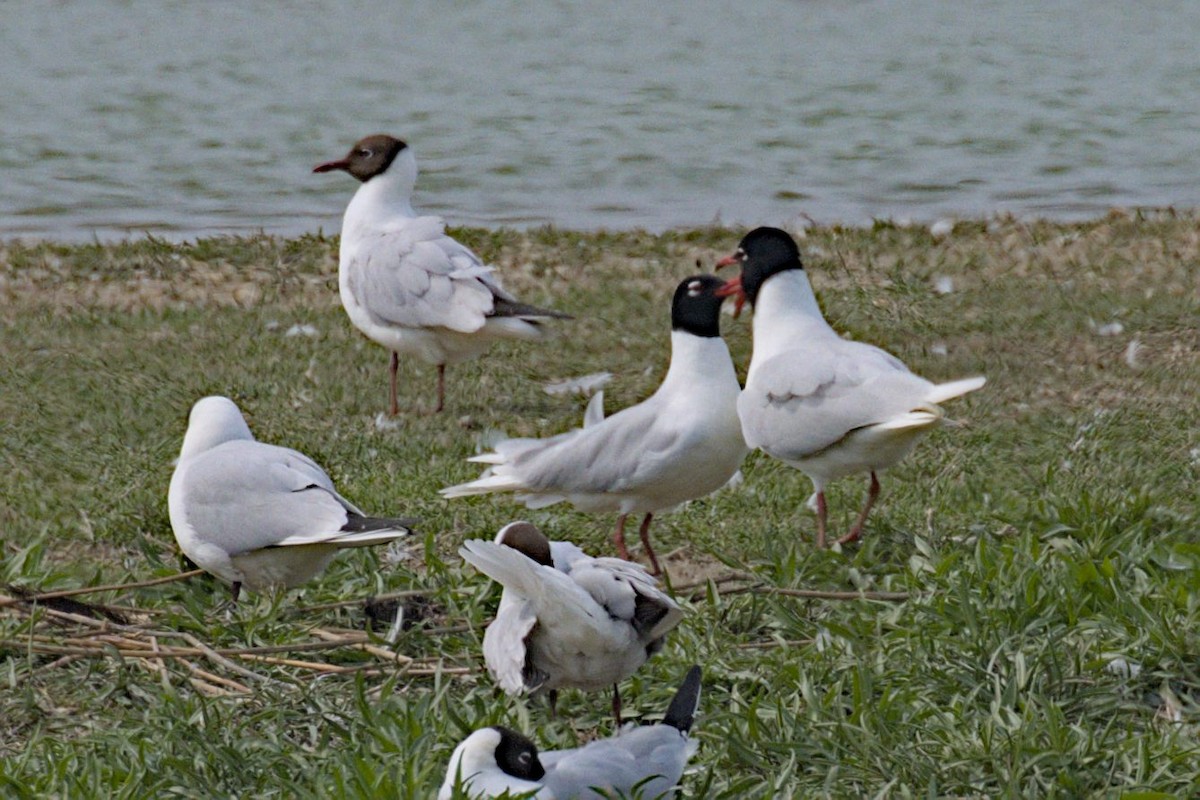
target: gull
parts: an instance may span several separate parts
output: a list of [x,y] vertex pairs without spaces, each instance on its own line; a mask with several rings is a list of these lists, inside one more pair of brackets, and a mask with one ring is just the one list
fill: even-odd
[[866,502],[850,531],[838,541],[843,544],[859,539],[866,519],[881,490],[877,473],[903,459],[922,436],[943,423],[942,402],[981,388],[987,379],[978,376],[937,385],[912,373],[899,359],[877,347],[841,338],[824,319],[801,263],[799,249],[790,235],[776,228],[760,227],[744,236],[735,254],[718,262],[717,267],[740,265],[741,274],[725,284],[722,293],[736,295],[736,312],[748,300],[753,306],[753,350],[745,387],[737,404],[746,443],[804,472],[813,481],[818,546],[825,546],[827,513],[824,490],[829,482],[857,472],[870,472],[870,483]]
[[276,587],[291,588],[309,580],[325,568],[339,549],[386,543],[409,534],[414,520],[371,518],[337,493],[328,474],[310,458],[295,450],[256,441],[237,405],[227,397],[209,396],[194,403],[168,494],[169,517],[180,550],[201,568],[230,584],[234,603],[242,587],[255,592]]
[[457,788],[470,798],[529,797],[539,800],[574,800],[616,797],[671,798],[698,744],[688,738],[699,703],[701,684],[701,667],[690,667],[660,723],[649,725],[628,725],[613,737],[595,740],[579,748],[540,752],[529,738],[509,728],[494,726],[475,731],[460,743],[453,753],[437,800],[451,800]]
[[735,408],[740,388],[729,351],[719,332],[722,280],[712,275],[695,275],[680,282],[672,300],[671,363],[659,389],[646,400],[604,419],[600,393],[590,403],[583,427],[546,439],[518,438],[498,442],[493,451],[468,460],[492,465],[478,480],[442,489],[442,495],[451,498],[498,492],[512,492],[531,509],[566,501],[585,512],[618,512],[614,539],[619,557],[629,560],[623,530],[629,514],[644,514],[639,534],[655,575],[662,571],[647,535],[654,514],[708,494],[724,486],[737,471],[748,451]]
[[445,222],[437,216],[418,216],[410,205],[418,168],[411,148],[392,136],[377,134],[359,140],[344,158],[317,165],[313,172],[344,171],[363,182],[346,208],[340,237],[339,286],[341,301],[353,325],[370,339],[391,351],[389,414],[398,414],[397,371],[401,352],[437,366],[437,400],[434,413],[444,409],[445,367],[484,354],[496,338],[538,340],[546,334],[541,322],[549,318],[571,318],[564,313],[521,303],[503,289],[491,268],[469,249],[445,233]]
[[663,646],[666,634],[680,623],[684,613],[640,564],[610,557],[592,558],[571,542],[552,542],[533,524],[520,520],[502,527],[494,541],[476,540],[466,541],[459,552],[466,562],[504,586],[496,617],[486,630],[483,643],[484,659],[493,678],[507,694],[548,693],[552,712],[561,687],[591,691],[612,687],[614,717],[620,722],[619,682],[630,676]]

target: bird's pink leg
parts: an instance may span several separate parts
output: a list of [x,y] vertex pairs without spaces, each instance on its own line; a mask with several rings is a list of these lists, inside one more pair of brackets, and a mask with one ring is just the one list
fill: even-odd
[[389,415],[395,417],[398,413],[398,402],[397,379],[399,360],[398,352],[393,351],[391,354],[390,367],[390,398]]
[[438,378],[437,385],[437,403],[433,413],[438,413],[442,411],[444,407],[445,391],[445,365],[440,363],[437,367]]
[[816,543],[817,547],[823,549],[826,545],[826,534],[827,508],[825,496],[823,490],[818,490],[816,496],[817,508],[816,512],[817,516],[817,532]]
[[869,513],[880,493],[881,488],[876,473],[872,470],[870,474],[870,484],[866,502],[855,523],[847,534],[837,541],[840,545],[858,541],[862,535],[863,527]]
[[613,536],[618,557],[627,560],[631,560],[626,546],[624,534],[624,528],[627,514],[623,514],[618,517],[617,526]]
[[661,574],[661,569],[653,549],[650,543],[648,534],[651,522],[653,517],[653,513],[647,513],[644,518],[639,530],[639,535],[646,554],[652,566],[651,574],[656,576]]

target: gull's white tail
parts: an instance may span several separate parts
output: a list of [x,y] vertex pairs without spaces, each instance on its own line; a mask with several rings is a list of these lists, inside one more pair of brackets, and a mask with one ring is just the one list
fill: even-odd
[[979,389],[985,385],[986,377],[978,376],[935,385],[930,393],[926,398],[927,402],[937,404],[957,397]]

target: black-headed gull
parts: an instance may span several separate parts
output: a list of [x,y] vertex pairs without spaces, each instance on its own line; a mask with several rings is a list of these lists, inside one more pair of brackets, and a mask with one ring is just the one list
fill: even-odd
[[169,486],[168,504],[171,524],[180,549],[199,567],[231,584],[234,602],[243,586],[253,592],[276,587],[291,588],[312,578],[327,566],[339,549],[380,544],[408,535],[414,520],[370,518],[336,492],[328,474],[310,458],[294,450],[256,441],[237,405],[227,397],[213,396],[198,400],[192,408],[178,461]]
[[653,514],[708,494],[724,486],[738,470],[748,450],[743,439],[736,406],[740,388],[729,352],[719,332],[722,281],[713,275],[697,275],[680,282],[672,301],[671,363],[659,389],[646,400],[604,419],[599,398],[589,406],[584,427],[546,439],[519,438],[502,441],[492,451],[469,460],[492,465],[480,479],[441,490],[449,498],[496,492],[512,492],[531,509],[566,501],[585,512],[617,512],[619,516],[614,537],[619,557],[629,559],[624,537],[624,524],[629,514],[645,514],[639,534],[655,575],[661,571],[647,534]]
[[504,586],[497,615],[484,634],[483,649],[488,670],[506,693],[549,693],[552,710],[559,688],[578,688],[587,692],[612,687],[614,716],[620,721],[619,682],[633,674],[649,657],[660,649],[668,632],[680,623],[684,612],[638,564],[615,558],[592,558],[570,542],[552,542],[531,523],[520,521],[504,526],[493,541],[473,540],[465,542],[459,552],[466,562]]
[[746,385],[737,404],[746,442],[804,472],[814,482],[818,547],[825,544],[827,516],[824,489],[829,482],[856,472],[870,472],[870,487],[865,505],[842,543],[857,540],[880,490],[877,473],[904,458],[923,435],[944,422],[939,403],[982,387],[987,379],[978,376],[937,385],[912,373],[901,361],[878,347],[843,339],[825,321],[801,263],[799,249],[790,235],[776,228],[760,227],[744,236],[735,254],[718,262],[717,266],[740,265],[741,274],[728,282],[722,292],[737,295],[738,310],[747,299],[753,306],[753,349]]
[[537,340],[545,334],[540,322],[548,318],[570,318],[566,314],[521,303],[502,288],[493,273],[473,252],[446,234],[444,220],[435,216],[417,216],[410,203],[418,168],[411,148],[397,138],[380,134],[360,139],[343,158],[318,165],[313,172],[344,171],[363,182],[346,209],[340,237],[339,282],[341,301],[353,325],[369,338],[391,351],[389,413],[398,414],[396,381],[400,353],[410,354],[438,367],[436,412],[444,407],[444,366],[474,358],[484,353],[497,338]]
[[579,800],[617,797],[672,798],[690,757],[696,752],[697,744],[688,738],[699,703],[701,687],[701,667],[691,666],[660,723],[649,725],[628,725],[612,738],[595,740],[579,748],[539,752],[529,737],[500,726],[476,730],[454,749],[438,800],[451,800],[457,789],[470,798],[529,797],[539,800]]

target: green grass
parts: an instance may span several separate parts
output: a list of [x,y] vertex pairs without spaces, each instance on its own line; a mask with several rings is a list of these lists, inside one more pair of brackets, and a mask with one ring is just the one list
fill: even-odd
[[[735,569],[753,572],[766,587],[909,592],[907,602],[803,599],[727,582],[680,593],[690,613],[660,654],[622,687],[632,714],[660,714],[688,664],[705,666],[699,756],[684,784],[686,797],[1190,797],[1200,791],[1200,542],[1196,499],[1200,462],[1200,220],[1161,214],[1077,224],[963,223],[942,242],[918,228],[813,229],[802,243],[813,284],[835,328],[887,348],[932,380],[987,374],[987,388],[946,407],[964,426],[942,429],[887,475],[863,545],[843,552],[814,550],[807,478],[757,454],[745,463],[745,483],[660,519],[655,541],[713,577]],[[0,582],[46,591],[170,576],[181,568],[165,509],[167,485],[192,401],[208,393],[229,394],[243,407],[258,438],[304,450],[327,467],[343,492],[369,512],[422,518],[410,558],[393,563],[380,552],[345,552],[319,580],[282,598],[255,598],[226,618],[223,587],[205,578],[80,599],[127,606],[165,635],[188,634],[214,648],[308,643],[316,628],[365,628],[358,606],[298,612],[298,608],[413,588],[426,593],[433,616],[398,641],[401,654],[469,672],[413,675],[355,649],[281,654],[294,659],[368,670],[320,676],[312,668],[236,660],[258,680],[199,657],[155,664],[133,657],[63,659],[34,651],[35,636],[80,636],[41,610],[0,608],[0,795],[21,797],[432,797],[454,746],[471,728],[504,721],[552,748],[611,732],[607,696],[565,692],[555,721],[541,704],[499,695],[481,668],[481,633],[499,592],[456,557],[458,544],[523,516],[598,553],[607,553],[613,520],[556,507],[529,513],[506,498],[443,502],[435,490],[478,474],[466,460],[492,432],[543,436],[577,425],[585,402],[542,393],[548,380],[610,369],[609,412],[648,396],[666,368],[668,299],[676,281],[734,249],[738,232],[584,233],[546,229],[455,232],[495,264],[520,298],[577,314],[551,344],[495,348],[492,358],[449,369],[448,414],[404,417],[394,430],[375,426],[386,399],[386,354],[351,330],[336,297],[336,240],[255,238],[81,246],[9,243],[0,248]],[[849,524],[865,491],[865,479],[847,479],[829,493],[835,531]],[[403,365],[402,403],[428,405],[435,385],[432,367]],[[743,372],[750,353],[749,323],[726,321],[726,337]],[[285,336],[291,325],[314,325],[318,336]],[[248,685],[244,694],[192,670]],[[953,278],[953,293],[933,292],[938,276]]]

